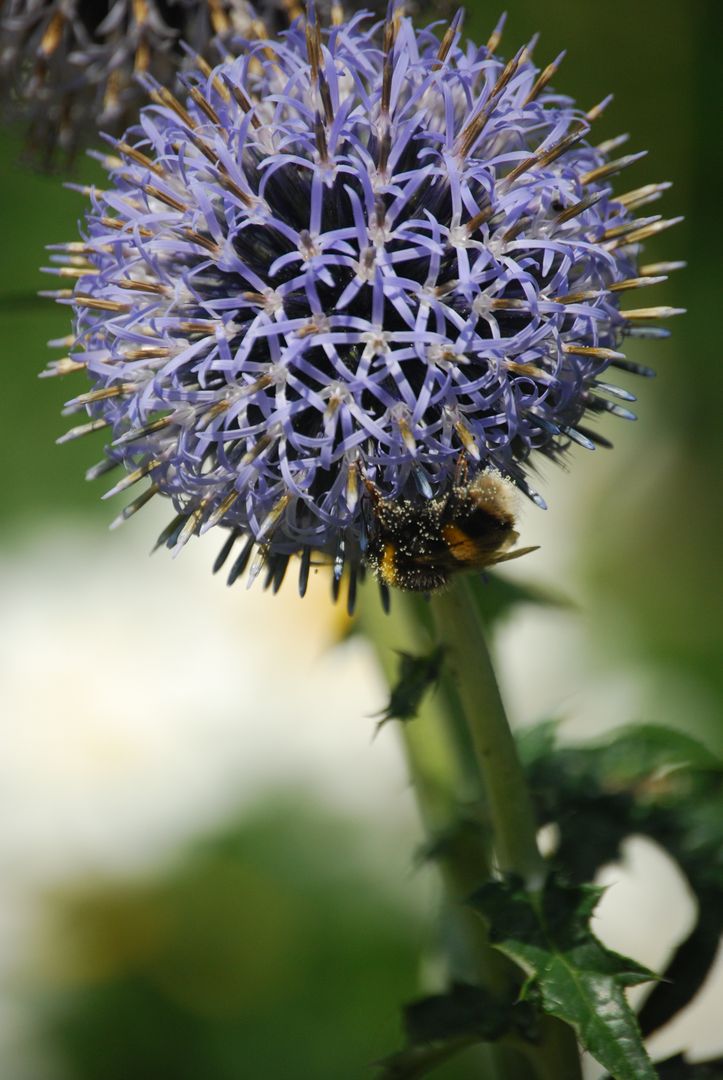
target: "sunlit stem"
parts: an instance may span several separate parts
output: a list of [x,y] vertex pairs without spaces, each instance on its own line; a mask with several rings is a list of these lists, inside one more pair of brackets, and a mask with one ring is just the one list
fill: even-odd
[[[509,985],[508,964],[490,949],[480,919],[463,903],[471,892],[490,876],[489,855],[482,830],[464,830],[463,823],[481,814],[479,781],[467,746],[461,747],[451,709],[441,688],[426,695],[414,720],[397,724],[401,737],[416,800],[427,840],[432,843],[442,840],[438,862],[456,913],[456,921],[464,926],[463,937],[467,938],[467,957],[452,958],[451,977],[480,980],[491,989],[501,990]],[[422,656],[434,647],[433,636],[418,618],[417,599],[401,594],[395,594],[390,615],[384,615],[374,591],[365,589],[360,608],[361,621],[390,686],[396,682],[400,650]],[[472,954],[486,953],[491,966],[478,959],[470,971],[470,945]]]
[[[444,919],[446,957],[450,979],[477,983],[501,998],[514,993],[515,977],[513,966],[489,945],[485,924],[464,902],[490,875],[490,853],[486,837],[488,832],[484,798],[474,754],[459,706],[445,679],[439,687],[426,695],[415,718],[407,723],[398,723],[414,792],[428,842],[440,844],[435,859],[445,886]],[[422,656],[434,647],[433,627],[424,600],[395,592],[390,616],[384,615],[374,589],[365,589],[361,598],[360,620],[390,685],[396,682],[399,650]],[[472,1074],[492,1080],[523,1080],[530,1075],[528,1065],[517,1051],[494,1043],[478,1048],[478,1066]]]
[[452,587],[433,596],[432,607],[440,640],[446,648],[446,663],[452,676],[469,729],[478,766],[484,783],[492,825],[495,856],[501,870],[518,874],[531,887],[538,887],[544,878],[545,866],[537,845],[535,820],[529,792],[500,693],[474,596],[465,580],[460,578]]
[[[465,717],[484,789],[491,826],[494,860],[500,871],[519,875],[530,889],[541,888],[547,870],[537,844],[537,830],[531,798],[501,696],[475,597],[467,581],[459,578],[453,586],[433,597],[432,608],[440,642],[446,648],[445,661]],[[527,1050],[538,1075],[546,1080],[579,1080],[582,1075],[576,1039],[573,1030],[549,1016],[543,1022],[542,1039],[537,1048]]]

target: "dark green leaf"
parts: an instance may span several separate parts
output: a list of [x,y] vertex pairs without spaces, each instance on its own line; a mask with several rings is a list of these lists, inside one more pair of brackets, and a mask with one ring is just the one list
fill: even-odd
[[723,1080],[723,1058],[702,1062],[693,1063],[688,1061],[683,1054],[679,1054],[657,1065],[660,1080]]
[[475,1035],[479,1040],[496,1040],[509,1026],[510,1006],[494,998],[481,988],[464,983],[455,983],[448,993],[429,996],[407,1004],[404,1008],[404,1025],[408,1042],[413,1045],[439,1041],[465,1035]]
[[622,842],[633,833],[646,835],[662,846],[677,862],[698,902],[697,922],[687,939],[678,946],[660,981],[651,992],[640,1013],[640,1026],[646,1035],[661,1027],[693,998],[702,985],[714,961],[721,927],[720,911],[723,907],[723,765],[706,747],[684,733],[650,725],[623,728],[613,732],[605,743],[555,749],[553,743],[554,725],[547,723],[522,736],[521,748],[540,823],[555,822],[559,830],[559,844],[552,862],[578,881],[590,880],[601,865],[620,858]]
[[544,721],[524,728],[516,734],[516,739],[519,755],[524,767],[532,766],[536,762],[549,758],[556,750],[559,721],[553,719]]
[[[595,768],[598,773],[603,772],[610,777],[617,776],[620,781],[636,779],[649,776],[662,769],[688,767],[700,770],[720,770],[723,766],[721,759],[697,739],[679,730],[654,724],[637,724],[614,728],[603,741],[591,742],[574,748],[584,754],[594,754],[596,762]],[[531,763],[550,754],[555,749],[558,721],[548,720],[522,731],[519,738],[521,755],[525,761]]]
[[[414,862],[419,868],[428,862],[438,861],[442,862],[467,859],[478,861],[480,853],[485,854],[485,834],[479,820],[461,817],[454,824],[418,846],[415,852]],[[477,873],[475,885],[479,885],[481,879]]]
[[721,935],[721,904],[723,899],[720,893],[709,896],[698,893],[698,916],[696,924],[688,936],[676,949],[664,972],[664,980],[655,987],[642,1006],[638,1016],[641,1029],[646,1036],[658,1030],[689,1003],[703,985],[716,957]]
[[653,1080],[656,1074],[644,1048],[635,1017],[625,998],[624,989],[655,977],[651,972],[632,961],[605,948],[591,932],[589,922],[602,890],[591,886],[565,884],[551,874],[540,892],[528,892],[517,879],[489,883],[475,893],[471,902],[489,922],[490,943],[521,966],[528,976],[528,987],[537,991],[544,1010],[573,1026],[581,1042],[616,1080]]
[[721,912],[723,908],[723,774],[708,772],[697,775],[688,772],[669,778],[678,782],[663,790],[657,803],[646,806],[640,830],[659,842],[677,862],[696,898],[698,910],[696,924],[687,938],[678,946],[663,974],[665,981],[656,987],[645,1002],[640,1014],[642,1027],[647,1034],[661,1027],[696,995],[710,972],[716,956],[721,932]]
[[404,1007],[404,1025],[408,1046],[380,1062],[383,1080],[408,1080],[425,1075],[434,1068],[463,1049],[476,1043],[497,1041],[511,1031],[524,1038],[537,1037],[537,1012],[526,1002],[501,1001],[480,987],[458,982],[446,993],[428,996],[411,1002]]
[[487,573],[469,579],[479,612],[486,625],[490,627],[508,615],[515,607],[525,604],[540,605],[550,607],[568,608],[572,606],[569,600],[559,594],[542,589],[534,585],[514,582],[491,573]]
[[417,1080],[478,1040],[472,1036],[465,1036],[436,1043],[410,1047],[392,1054],[378,1063],[380,1069],[379,1080]]
[[659,1080],[723,1080],[723,1058],[701,1062],[692,1063],[682,1054],[677,1054],[672,1057],[656,1064]]
[[602,755],[602,766],[608,776],[622,782],[653,775],[658,771],[672,768],[691,767],[697,770],[719,770],[722,764],[719,758],[695,738],[679,730],[652,724],[625,726],[613,731],[605,744],[599,744]]
[[400,658],[398,680],[392,689],[389,702],[381,716],[377,730],[391,719],[406,721],[411,720],[416,716],[422,700],[427,691],[438,682],[442,666],[443,648],[439,646],[426,655],[416,656],[402,652],[398,653]]

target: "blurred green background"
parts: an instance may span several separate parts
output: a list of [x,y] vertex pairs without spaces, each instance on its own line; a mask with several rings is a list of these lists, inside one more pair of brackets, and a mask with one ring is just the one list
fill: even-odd
[[[19,1008],[29,1035],[1,1064],[5,1080],[223,1080],[246,1077],[348,1080],[369,1074],[369,1065],[399,1041],[397,1005],[417,993],[420,957],[431,946],[436,900],[411,872],[410,850],[389,854],[388,870],[363,855],[374,842],[354,815],[337,815],[304,791],[297,797],[268,795],[230,820],[204,824],[205,835],[179,843],[158,869],[108,881],[90,867],[74,881],[50,875],[38,889],[43,914],[30,937],[31,947],[4,980],[3,1009]],[[719,535],[721,374],[714,326],[720,304],[720,209],[719,68],[712,0],[546,4],[514,0],[500,53],[507,56],[539,29],[538,64],[569,50],[556,85],[589,108],[613,89],[616,98],[597,128],[600,140],[629,130],[631,149],[649,148],[649,157],[626,175],[630,186],[670,178],[675,186],[655,209],[686,222],[648,244],[646,261],[686,258],[690,267],[656,290],[654,302],[687,307],[669,342],[633,342],[627,355],[658,370],[656,381],[638,384],[640,420],[633,426],[611,419],[606,430],[617,446],[612,453],[574,454],[569,474],[547,472],[541,484],[551,506],[543,526],[530,516],[531,533],[541,529],[552,560],[539,562],[539,576],[571,597],[582,613],[576,624],[602,684],[622,667],[640,684],[634,697],[643,715],[610,715],[610,725],[635,719],[679,724],[720,749],[723,745],[723,681]],[[84,440],[57,449],[53,441],[67,428],[58,411],[77,386],[68,381],[37,382],[47,360],[45,342],[68,333],[67,310],[35,299],[36,290],[54,286],[39,274],[44,244],[74,238],[84,201],[55,178],[22,167],[20,135],[5,132],[0,139],[0,189],[4,250],[0,271],[4,383],[0,401],[2,565],[7,583],[30,548],[44,562],[39,579],[64,575],[53,554],[53,537],[78,529],[99,550],[110,543],[104,528],[115,512],[81,476],[100,455]],[[485,41],[499,11],[481,4],[469,7],[466,28],[471,37]],[[84,161],[74,180],[98,178],[93,162]],[[184,589],[184,559],[172,567],[179,592]],[[241,589],[235,600],[241,622],[247,597]],[[468,1076],[462,1064],[439,1076]],[[35,678],[44,679],[43,655],[38,653]],[[41,604],[30,592],[13,602]],[[10,730],[16,718],[8,711],[3,725]],[[358,726],[354,695],[348,709]]]

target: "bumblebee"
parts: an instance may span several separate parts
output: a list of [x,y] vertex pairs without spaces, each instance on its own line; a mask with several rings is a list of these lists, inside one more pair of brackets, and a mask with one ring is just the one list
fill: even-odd
[[519,557],[537,549],[533,547],[510,550],[519,537],[515,529],[514,502],[515,488],[499,471],[490,468],[479,472],[468,483],[465,471],[459,470],[451,489],[446,494],[422,501],[401,498],[385,499],[373,483],[365,481],[370,507],[366,560],[380,581],[387,585],[406,591],[430,593],[445,587],[453,575],[466,571],[479,571],[498,563]]

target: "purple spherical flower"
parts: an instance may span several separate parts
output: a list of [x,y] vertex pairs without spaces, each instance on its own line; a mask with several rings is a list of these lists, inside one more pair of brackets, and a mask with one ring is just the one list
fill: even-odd
[[62,299],[76,316],[72,350],[51,372],[87,369],[93,388],[68,404],[68,411],[86,411],[89,419],[65,438],[102,428],[109,442],[93,476],[119,465],[126,470],[113,492],[146,478],[150,486],[123,512],[126,517],[156,493],[171,497],[178,515],[162,538],[173,547],[216,524],[229,528],[226,556],[237,538],[245,541],[230,576],[236,577],[258,544],[254,573],[266,561],[269,582],[279,583],[291,554],[302,554],[302,583],[314,552],[332,556],[337,581],[345,566],[363,566],[372,505],[439,506],[454,487],[463,461],[466,475],[498,474],[541,503],[525,478],[534,452],[556,458],[573,441],[589,447],[603,441],[586,423],[604,412],[632,416],[616,399],[633,399],[604,376],[610,367],[647,373],[623,357],[621,342],[673,310],[661,308],[620,309],[628,291],[660,281],[666,266],[639,266],[641,242],[672,223],[638,213],[668,185],[652,184],[616,196],[613,181],[642,155],[617,156],[620,139],[593,146],[589,130],[605,103],[585,113],[551,87],[558,63],[536,68],[528,45],[506,63],[495,56],[499,31],[484,48],[462,43],[459,16],[440,33],[418,28],[396,10],[380,25],[363,14],[323,30],[312,14],[274,42],[246,41],[238,56],[190,78],[182,102],[148,78],[151,102],[108,159],[109,187],[91,192],[83,240],[66,248],[76,255],[56,272],[78,280]]

